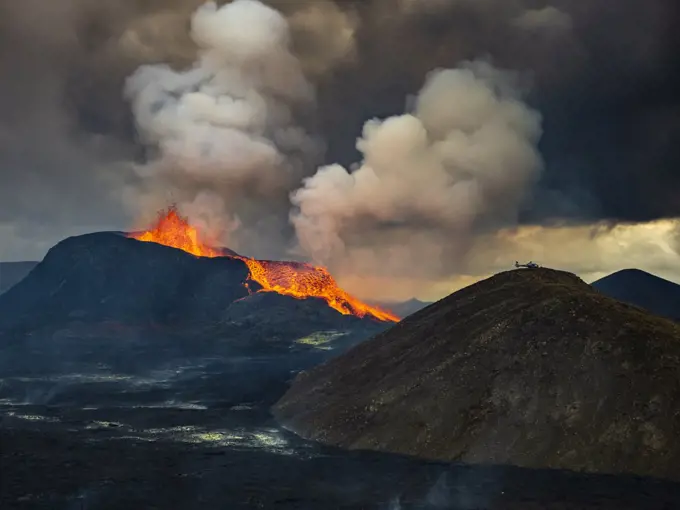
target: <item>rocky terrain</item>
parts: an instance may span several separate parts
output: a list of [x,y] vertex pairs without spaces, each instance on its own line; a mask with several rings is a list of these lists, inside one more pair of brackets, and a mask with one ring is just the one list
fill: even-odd
[[[320,299],[296,299],[278,294],[243,291],[244,263],[228,258],[200,258],[164,246],[132,240],[113,232],[70,238],[56,246],[32,272],[0,297],[0,509],[84,510],[143,508],[153,509],[256,508],[309,509],[451,509],[545,510],[669,508],[680,507],[680,484],[647,477],[589,475],[550,469],[526,469],[503,464],[482,466],[427,460],[380,452],[354,452],[307,441],[285,430],[271,417],[270,408],[284,395],[296,374],[319,365],[391,325],[337,313]],[[413,315],[429,315],[431,307]]]
[[680,320],[680,285],[638,269],[626,269],[614,273],[592,283],[591,285],[603,294],[621,301],[632,304],[645,309],[655,314],[675,320]]
[[151,509],[174,510],[224,509],[369,510],[482,509],[495,510],[660,510],[680,507],[680,484],[651,478],[578,474],[569,471],[525,469],[504,465],[478,466],[458,463],[436,462],[377,452],[351,452],[306,441],[280,428],[267,410],[285,390],[291,371],[300,370],[294,356],[269,358],[223,358],[204,365],[185,366],[137,377],[121,374],[81,375],[74,373],[59,379],[38,375],[3,385],[0,403],[0,509],[92,510]]
[[291,388],[272,410],[281,423],[306,438],[345,448],[375,450],[470,463],[500,463],[531,467],[565,468],[593,472],[632,473],[679,479],[680,445],[676,440],[680,430],[680,325],[605,296],[569,273],[539,269],[504,272],[454,293],[331,361],[298,375]]

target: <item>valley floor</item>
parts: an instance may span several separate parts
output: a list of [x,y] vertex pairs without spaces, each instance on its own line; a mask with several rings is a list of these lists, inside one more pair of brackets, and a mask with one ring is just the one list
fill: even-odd
[[[100,510],[109,509],[298,509],[405,509],[428,508],[537,510],[542,509],[656,509],[680,507],[680,484],[622,476],[581,475],[551,470],[529,470],[509,467],[449,465],[384,454],[341,451],[309,443],[277,427],[268,414],[269,404],[283,389],[269,384],[261,395],[251,392],[245,402],[234,398],[201,403],[165,386],[165,396],[152,387],[143,392],[108,388],[110,398],[96,395],[91,381],[63,390],[61,401],[51,394],[49,404],[24,403],[9,397],[0,402],[0,509]],[[185,402],[168,400],[168,394],[179,396]],[[4,380],[16,390],[20,382]],[[208,390],[193,389],[199,394],[211,394]]]

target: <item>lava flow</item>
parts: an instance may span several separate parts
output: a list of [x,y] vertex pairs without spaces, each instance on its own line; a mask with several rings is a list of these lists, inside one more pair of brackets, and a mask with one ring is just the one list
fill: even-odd
[[381,321],[398,322],[400,317],[378,307],[368,305],[347,293],[339,287],[334,279],[325,268],[303,263],[258,260],[226,253],[220,249],[214,248],[202,240],[198,230],[189,224],[188,220],[180,215],[174,206],[160,214],[156,224],[149,230],[129,234],[129,237],[142,241],[152,242],[180,249],[197,256],[206,257],[220,257],[225,256],[242,260],[249,267],[249,279],[257,283],[262,287],[260,292],[275,292],[300,299],[315,297],[324,299],[330,307],[345,315],[354,315],[360,317],[370,316]]

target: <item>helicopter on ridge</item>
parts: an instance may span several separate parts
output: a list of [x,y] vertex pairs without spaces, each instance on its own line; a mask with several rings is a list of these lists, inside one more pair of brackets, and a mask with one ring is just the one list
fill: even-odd
[[533,269],[541,267],[536,263],[532,261],[529,261],[529,262],[525,264],[521,264],[517,261],[515,261],[515,267],[518,268],[524,268]]

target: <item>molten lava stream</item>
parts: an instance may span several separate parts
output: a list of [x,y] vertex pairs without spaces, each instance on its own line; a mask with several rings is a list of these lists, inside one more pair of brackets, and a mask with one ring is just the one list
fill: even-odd
[[312,297],[324,299],[330,307],[345,315],[354,315],[362,318],[368,316],[384,322],[398,322],[400,318],[386,310],[366,304],[342,290],[325,268],[302,263],[271,261],[263,261],[235,255],[226,255],[222,250],[212,247],[201,240],[197,229],[189,224],[188,220],[179,214],[174,206],[160,213],[156,224],[149,230],[129,234],[129,237],[142,241],[152,242],[183,250],[196,256],[207,257],[218,257],[225,256],[242,260],[249,269],[249,280],[255,281],[262,287],[261,291],[273,292],[301,299]]
[[250,272],[250,278],[260,284],[265,291],[271,291],[301,299],[311,297],[323,298],[330,307],[345,315],[354,315],[360,317],[371,316],[379,320],[396,322],[400,320],[397,316],[378,307],[368,305],[350,295],[340,288],[326,269],[308,264],[290,262],[264,261],[242,258],[249,268]]

